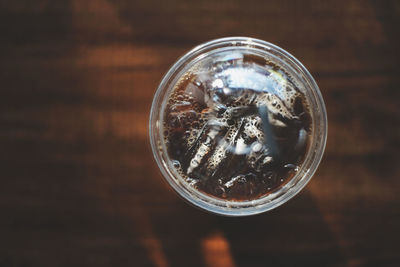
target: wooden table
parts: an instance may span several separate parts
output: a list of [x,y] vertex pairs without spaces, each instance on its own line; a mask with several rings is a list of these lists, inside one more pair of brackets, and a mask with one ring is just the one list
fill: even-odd
[[[400,65],[400,1],[288,1],[284,0],[258,1],[108,0],[64,0],[52,1],[6,0],[0,2],[0,171],[0,266],[319,266],[400,266],[400,165],[399,161],[400,117],[399,103]],[[148,139],[148,116],[153,95],[162,76],[176,59],[195,45],[219,37],[240,35],[255,37],[277,44],[293,54],[310,70],[320,87],[327,106],[329,123],[328,143],[323,161],[313,179],[301,193],[282,207],[262,215],[244,218],[226,218],[205,213],[188,205],[166,185],[153,159]]]

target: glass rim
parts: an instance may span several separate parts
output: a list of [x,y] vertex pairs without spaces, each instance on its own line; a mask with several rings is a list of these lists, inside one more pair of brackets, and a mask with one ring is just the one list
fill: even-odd
[[[301,62],[284,49],[265,41],[248,37],[226,37],[209,41],[195,47],[176,61],[162,79],[154,96],[150,112],[149,127],[149,134],[153,155],[161,172],[168,183],[185,200],[197,207],[212,213],[228,216],[245,216],[258,214],[275,208],[285,203],[296,195],[303,189],[313,176],[321,160],[325,149],[327,136],[327,115],[325,105],[320,91],[314,79]],[[303,85],[309,101],[314,103],[309,103],[313,118],[312,141],[299,171],[286,183],[273,192],[254,200],[242,201],[225,200],[210,196],[196,189],[183,180],[171,165],[165,145],[162,131],[164,110],[166,102],[165,98],[173,88],[177,79],[196,61],[218,49],[231,47],[241,49],[246,49],[250,51],[257,51],[265,55],[277,57],[286,68],[290,68],[296,79]]]

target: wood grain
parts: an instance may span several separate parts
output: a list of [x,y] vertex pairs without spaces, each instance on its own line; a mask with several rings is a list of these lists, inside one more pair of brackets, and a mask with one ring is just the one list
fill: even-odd
[[[400,74],[400,5],[398,1],[296,1],[236,1],[232,0],[212,1],[154,0],[144,1],[110,0],[0,1],[0,164],[1,168],[0,207],[0,266],[399,266],[400,185],[399,150],[400,126],[399,94]],[[328,142],[324,158],[315,176],[303,192],[283,206],[269,213],[247,218],[224,218],[204,213],[186,204],[164,182],[152,157],[148,137],[148,116],[153,95],[162,76],[176,59],[195,45],[215,38],[234,35],[251,36],[275,43],[295,55],[310,70],[320,87],[327,106],[329,123]]]

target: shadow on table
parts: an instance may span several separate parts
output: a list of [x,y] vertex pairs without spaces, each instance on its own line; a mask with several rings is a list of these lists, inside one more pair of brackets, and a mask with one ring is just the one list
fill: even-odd
[[181,202],[171,211],[171,216],[162,218],[163,215],[159,214],[160,218],[153,216],[152,221],[165,253],[166,261],[169,266],[336,266],[343,264],[344,258],[332,234],[325,223],[310,193],[306,191],[282,207],[267,213],[255,216],[240,218],[221,217],[205,213]]
[[343,257],[334,237],[323,220],[322,216],[309,192],[307,191],[276,210],[256,216],[241,218],[218,218],[218,227],[224,234],[230,246],[233,258],[237,266],[329,266],[338,265],[342,262]]

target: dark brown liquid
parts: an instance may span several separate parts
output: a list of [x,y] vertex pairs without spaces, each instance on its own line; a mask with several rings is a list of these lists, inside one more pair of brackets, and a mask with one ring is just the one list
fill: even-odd
[[212,60],[199,63],[187,72],[178,82],[170,95],[164,113],[164,134],[167,150],[173,166],[187,182],[197,189],[218,198],[233,200],[253,200],[272,192],[287,182],[295,175],[302,163],[307,152],[312,122],[306,99],[289,75],[276,65],[259,56],[235,53],[234,55],[224,54]]

